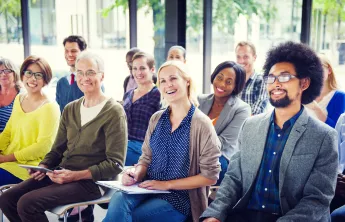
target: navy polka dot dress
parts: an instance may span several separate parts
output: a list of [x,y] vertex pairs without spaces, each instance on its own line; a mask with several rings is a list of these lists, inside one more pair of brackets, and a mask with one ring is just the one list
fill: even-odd
[[[148,169],[147,175],[149,180],[154,180],[165,181],[189,177],[189,167],[190,161],[189,156],[190,134],[191,122],[195,109],[196,108],[192,105],[186,117],[182,121],[178,128],[171,134],[172,128],[170,120],[170,112],[169,107],[165,110],[157,124],[155,129],[150,138],[150,145],[152,152],[152,161]],[[160,198],[168,202],[177,210],[183,214],[188,216],[191,210],[188,190],[171,190],[171,193],[167,194],[159,194],[154,197]]]

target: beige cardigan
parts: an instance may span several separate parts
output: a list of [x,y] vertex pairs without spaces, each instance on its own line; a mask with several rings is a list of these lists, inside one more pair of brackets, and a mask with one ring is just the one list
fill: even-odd
[[[221,154],[219,147],[217,145],[217,136],[213,126],[209,118],[198,109],[196,108],[192,118],[190,138],[190,159],[189,176],[194,176],[199,174],[211,180],[217,180],[219,176],[220,168],[219,158]],[[200,188],[189,190],[189,195],[191,206],[193,221],[198,221],[200,216],[206,209],[208,205],[208,187],[200,187]],[[164,110],[156,112],[151,118],[142,148],[142,154],[138,163],[149,166],[151,162],[152,154],[150,146],[150,138]]]

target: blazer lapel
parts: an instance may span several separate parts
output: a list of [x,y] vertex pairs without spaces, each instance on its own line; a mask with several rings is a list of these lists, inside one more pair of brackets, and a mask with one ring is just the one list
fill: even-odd
[[305,109],[295,123],[292,129],[291,130],[290,134],[284,148],[280,163],[279,178],[279,193],[282,189],[282,185],[283,187],[285,173],[289,164],[292,155],[296,146],[296,144],[299,139],[303,134],[306,129],[305,125],[307,124],[309,116],[308,115],[306,111]]
[[213,103],[214,97],[213,93],[212,95],[207,96],[204,100],[203,98],[204,102],[203,100],[202,102],[198,108],[206,115],[208,115],[208,114],[210,111]]
[[253,149],[250,155],[251,155],[251,164],[253,168],[251,172],[253,172],[253,180],[256,178],[258,171],[262,161],[264,151],[268,133],[270,125],[270,118],[272,114],[272,111],[271,113],[267,113],[262,120],[258,128],[259,131],[257,132],[253,135],[253,139],[251,139],[251,141],[255,141],[255,144],[253,144]]
[[215,131],[216,129],[217,134],[221,134],[219,133],[222,132],[225,127],[225,124],[228,124],[228,120],[233,118],[233,114],[235,114],[231,111],[231,107],[234,105],[236,98],[232,96],[231,96],[226,103],[221,112],[215,126]]

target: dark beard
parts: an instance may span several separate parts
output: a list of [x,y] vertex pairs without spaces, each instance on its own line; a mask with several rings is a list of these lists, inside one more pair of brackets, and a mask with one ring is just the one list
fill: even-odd
[[282,97],[284,98],[277,100],[273,100],[270,96],[269,100],[272,106],[276,108],[284,108],[290,105],[292,101],[291,101],[287,95],[286,93],[285,97]]

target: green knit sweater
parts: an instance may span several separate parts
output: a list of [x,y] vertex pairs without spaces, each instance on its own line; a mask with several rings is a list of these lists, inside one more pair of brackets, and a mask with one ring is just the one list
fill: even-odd
[[127,148],[127,125],[125,112],[120,104],[111,99],[109,99],[98,115],[94,119],[82,126],[81,125],[80,106],[84,97],[68,104],[65,108],[62,115],[57,135],[51,151],[47,154],[41,164],[46,164],[50,169],[59,166],[71,170],[83,170],[90,169],[93,181],[111,179],[122,171],[115,165],[116,162],[123,166]]

